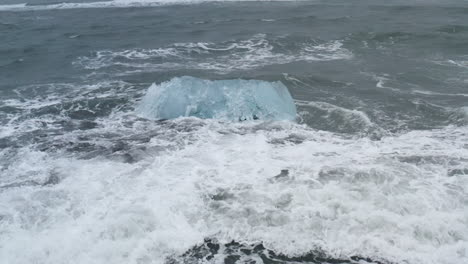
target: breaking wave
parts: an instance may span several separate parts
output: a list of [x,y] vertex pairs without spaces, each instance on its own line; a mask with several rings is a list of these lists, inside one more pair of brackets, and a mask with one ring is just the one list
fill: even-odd
[[[1,258],[9,263],[165,263],[169,259],[187,258],[190,264],[190,256],[184,253],[208,238],[229,249],[220,249],[208,263],[216,263],[238,247],[229,243],[233,240],[245,246],[239,248],[245,255],[249,245],[260,245],[278,255],[269,258],[294,261],[311,252],[322,252],[332,259],[347,259],[351,256],[359,256],[399,263],[449,264],[466,262],[467,241],[468,151],[466,147],[467,127],[448,127],[436,130],[418,131],[385,137],[376,142],[367,138],[350,138],[329,132],[319,131],[291,122],[223,122],[211,119],[184,118],[159,122],[144,120],[121,114],[101,119],[95,128],[62,135],[63,148],[42,150],[33,146],[2,149],[0,188],[0,232]],[[48,145],[57,145],[58,135],[48,139]],[[80,153],[89,154],[99,152],[94,158],[83,158]]]

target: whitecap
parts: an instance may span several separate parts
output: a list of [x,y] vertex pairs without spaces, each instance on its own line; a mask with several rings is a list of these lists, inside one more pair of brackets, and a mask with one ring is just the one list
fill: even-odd
[[[34,11],[49,10],[72,9],[102,8],[117,8],[140,7],[154,7],[166,5],[197,4],[208,2],[249,2],[254,1],[277,2],[283,2],[288,0],[111,0],[109,1],[83,2],[79,3],[69,2],[65,2],[56,4],[30,5],[28,3],[16,4],[0,5],[0,11],[14,11],[18,12],[23,11]],[[293,1],[297,0],[289,0]]]

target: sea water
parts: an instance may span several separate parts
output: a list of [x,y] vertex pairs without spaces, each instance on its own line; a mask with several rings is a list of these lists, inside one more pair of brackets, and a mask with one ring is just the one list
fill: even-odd
[[103,1],[3,0],[0,4],[0,263],[16,264],[121,263],[369,263],[454,264],[468,263],[468,7],[467,1],[340,1],[193,1],[121,0]]

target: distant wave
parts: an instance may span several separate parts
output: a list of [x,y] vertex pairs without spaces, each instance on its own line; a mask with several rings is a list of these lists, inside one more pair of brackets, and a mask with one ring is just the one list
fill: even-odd
[[256,34],[252,38],[244,40],[235,40],[218,43],[178,43],[164,47],[156,47],[152,49],[106,50],[97,51],[94,55],[80,57],[72,64],[90,70],[99,70],[119,67],[119,74],[123,74],[139,72],[151,72],[184,69],[208,70],[220,73],[226,73],[238,70],[247,70],[277,64],[284,64],[302,61],[308,62],[313,61],[345,60],[353,58],[352,52],[343,47],[342,41],[338,40],[327,42],[321,42],[311,39],[301,39],[296,41],[294,46],[286,50],[279,48],[285,43],[285,39],[281,38],[269,37],[264,34]]
[[110,1],[102,1],[83,3],[72,3],[74,2],[66,3],[51,4],[41,5],[31,5],[28,3],[15,4],[7,5],[0,5],[0,11],[33,11],[42,10],[65,9],[104,8],[114,8],[137,7],[146,7],[167,5],[178,4],[194,4],[206,2],[254,2],[258,1],[273,2],[300,1],[301,0],[114,0]]
[[442,93],[430,91],[422,90],[413,89],[415,90],[412,90],[413,93],[426,95],[433,96],[447,96],[468,97],[468,93]]

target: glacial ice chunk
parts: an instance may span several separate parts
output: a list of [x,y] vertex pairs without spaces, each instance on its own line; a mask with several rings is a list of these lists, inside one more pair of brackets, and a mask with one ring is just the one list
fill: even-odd
[[236,121],[240,121],[257,119],[268,120],[294,120],[296,116],[296,108],[292,98],[286,86],[280,82],[271,82],[256,80],[207,80],[185,76],[173,78],[169,81],[158,84],[152,84],[149,88],[146,94],[136,108],[136,112],[140,115],[148,118],[161,119],[170,119],[191,116],[202,118],[224,119]]

